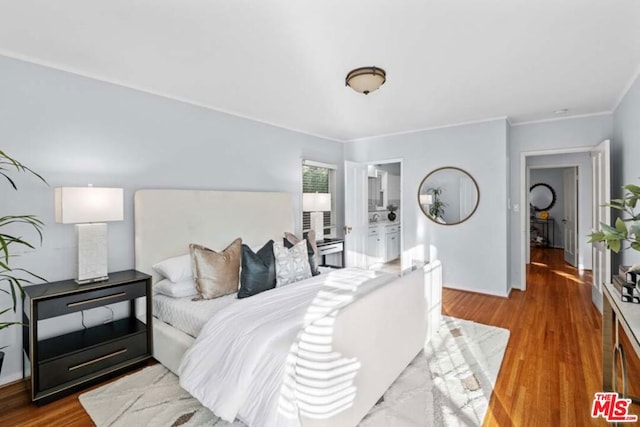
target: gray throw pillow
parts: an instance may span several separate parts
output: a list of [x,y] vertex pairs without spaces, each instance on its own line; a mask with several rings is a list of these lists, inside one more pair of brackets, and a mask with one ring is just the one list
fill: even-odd
[[278,287],[292,283],[312,277],[308,257],[306,240],[303,240],[289,248],[286,248],[283,243],[275,242],[273,248],[276,266],[276,287]]
[[[318,259],[318,252],[316,239],[314,230],[310,230],[307,234],[306,238],[307,242],[307,250],[311,272],[312,275],[315,276],[320,274],[318,267],[319,264]],[[297,236],[286,231],[283,241],[285,247],[289,248],[301,241]]]

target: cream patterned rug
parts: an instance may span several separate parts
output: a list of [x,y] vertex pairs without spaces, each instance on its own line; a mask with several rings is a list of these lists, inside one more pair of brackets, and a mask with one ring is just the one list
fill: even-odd
[[[510,335],[507,330],[444,316],[437,335],[429,344],[411,363],[361,422],[361,427],[412,426],[478,426],[482,424]],[[245,425],[239,422],[227,423],[219,419],[179,386],[177,377],[159,363],[79,396],[79,400],[97,426],[164,426],[181,426],[188,427],[205,426],[228,427]]]

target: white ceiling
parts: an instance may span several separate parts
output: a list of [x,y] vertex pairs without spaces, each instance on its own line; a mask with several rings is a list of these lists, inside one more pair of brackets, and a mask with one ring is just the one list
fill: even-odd
[[[557,117],[552,111],[568,107],[570,116],[613,110],[640,65],[640,0],[440,0],[436,1],[328,0],[252,0],[7,0],[0,2],[0,54],[18,58],[301,131],[344,140],[507,116],[515,123]],[[387,70],[387,83],[378,91],[364,97],[344,86],[344,77],[350,69],[373,64]]]

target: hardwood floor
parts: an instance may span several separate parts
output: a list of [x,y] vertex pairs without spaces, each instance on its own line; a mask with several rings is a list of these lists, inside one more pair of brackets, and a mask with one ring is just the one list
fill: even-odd
[[[443,312],[448,315],[509,329],[511,333],[505,356],[484,424],[486,426],[568,426],[609,425],[602,420],[592,420],[590,413],[595,391],[602,391],[601,316],[591,301],[591,273],[578,274],[577,270],[564,263],[561,249],[532,249],[532,261],[527,270],[527,292],[513,290],[509,299],[449,290],[443,293]],[[633,360],[631,378],[637,378],[637,360]],[[635,406],[631,412],[640,413]]]
[[[609,425],[602,420],[591,420],[590,413],[594,393],[601,390],[601,316],[591,303],[590,274],[578,275],[577,270],[563,263],[561,250],[538,249],[532,251],[532,262],[527,271],[527,292],[513,291],[508,299],[446,289],[443,293],[443,312],[447,315],[505,328],[511,331],[509,343],[485,421],[484,426],[568,426]],[[0,388],[0,426],[91,426],[92,422],[77,400],[78,393],[42,407],[37,407],[29,403],[23,384]],[[638,359],[631,359],[629,365],[631,382],[631,394],[639,395],[640,366]],[[632,412],[639,415],[640,409],[634,406]]]

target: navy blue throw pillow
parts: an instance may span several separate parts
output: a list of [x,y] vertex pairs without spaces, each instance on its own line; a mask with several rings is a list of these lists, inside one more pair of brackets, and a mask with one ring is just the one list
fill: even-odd
[[253,252],[250,247],[244,244],[242,246],[242,267],[240,281],[240,288],[237,295],[239,299],[248,297],[276,287],[276,281],[275,258],[273,252],[273,240],[269,240],[257,253]]

